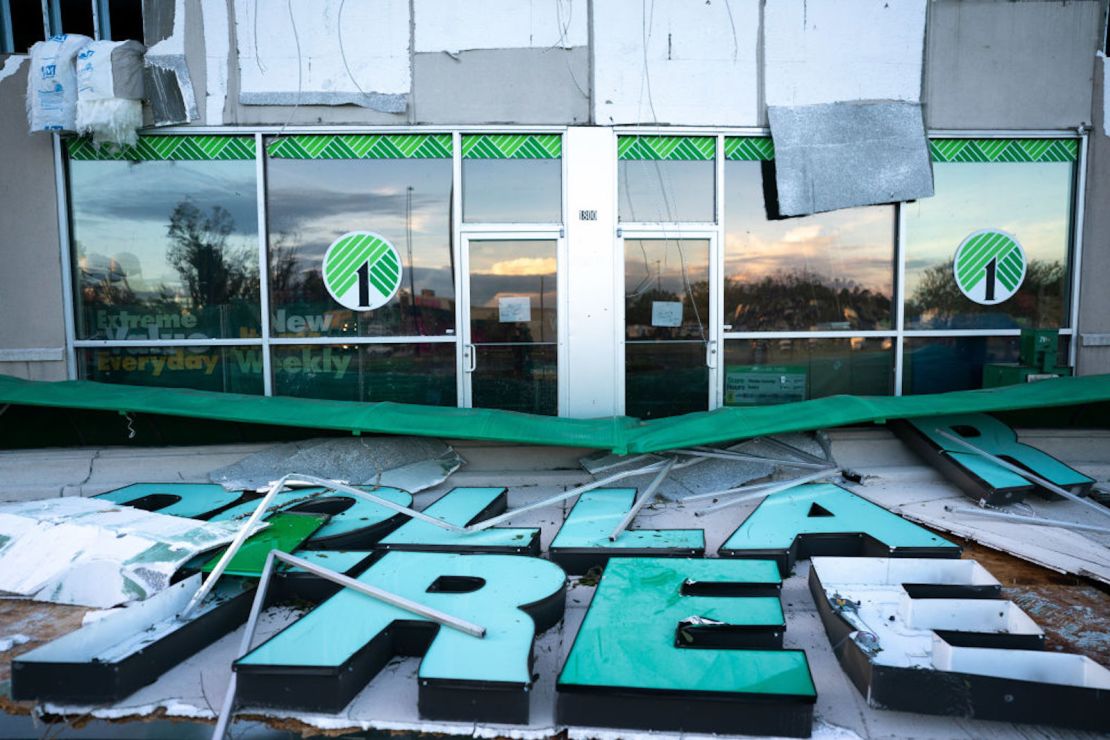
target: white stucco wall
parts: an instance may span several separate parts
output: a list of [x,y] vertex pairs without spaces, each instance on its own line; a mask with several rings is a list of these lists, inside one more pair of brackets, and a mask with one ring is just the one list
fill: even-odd
[[767,3],[764,13],[764,80],[767,105],[794,106],[850,100],[878,100],[885,99],[915,102],[920,100],[926,6],[926,0],[776,0]]
[[327,103],[367,93],[409,94],[411,86],[411,70],[409,49],[409,0],[348,0],[343,7],[342,40],[346,66],[340,53],[339,0],[275,0],[260,0],[256,3],[235,2],[235,16],[240,77],[240,94],[243,102],[293,104],[299,92],[303,103]]
[[480,3],[464,0],[414,0],[415,52],[453,52],[476,49],[538,48],[585,46],[588,42],[588,8],[586,0],[484,0]]
[[761,114],[758,67],[759,0],[717,0],[711,3],[676,0],[656,0],[646,6],[638,0],[609,0],[594,3],[594,114],[596,124],[653,123],[721,125],[757,125]]

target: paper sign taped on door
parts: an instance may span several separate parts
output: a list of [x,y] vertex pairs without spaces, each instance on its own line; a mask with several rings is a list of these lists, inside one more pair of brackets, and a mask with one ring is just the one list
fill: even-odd
[[526,322],[530,321],[530,317],[531,309],[529,296],[510,296],[508,297],[500,297],[498,301],[499,315],[499,323],[507,323]]
[[652,301],[652,326],[659,327],[678,327],[682,325],[682,314],[683,310],[682,303],[678,301]]

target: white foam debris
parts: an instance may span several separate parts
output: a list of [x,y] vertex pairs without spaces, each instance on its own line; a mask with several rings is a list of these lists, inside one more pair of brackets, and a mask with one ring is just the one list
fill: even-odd
[[10,650],[14,647],[29,642],[33,639],[25,634],[14,634],[3,637],[0,637],[0,652],[5,652]]
[[205,522],[148,512],[96,499],[69,497],[0,505],[0,590],[42,601],[106,608],[129,601],[144,599],[168,586],[174,573],[192,557],[229,543],[243,524],[238,522]]
[[14,54],[9,56],[5,59],[2,67],[0,67],[0,82],[18,72],[22,65],[28,58],[26,55],[18,55]]

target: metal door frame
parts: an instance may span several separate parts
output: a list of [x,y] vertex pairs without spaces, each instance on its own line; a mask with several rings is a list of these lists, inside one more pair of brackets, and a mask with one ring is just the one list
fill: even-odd
[[470,308],[470,242],[475,241],[552,241],[556,242],[557,380],[557,414],[562,416],[568,407],[569,391],[566,380],[566,333],[567,309],[566,240],[562,227],[547,225],[532,226],[515,224],[507,228],[462,228],[455,261],[456,269],[455,281],[457,286],[456,321],[458,338],[456,360],[459,406],[465,408],[473,408],[472,374],[475,368],[475,358],[471,339]]
[[664,227],[621,227],[617,232],[615,255],[615,287],[617,362],[617,396],[618,414],[626,414],[626,373],[625,256],[625,240],[707,240],[709,244],[709,313],[707,324],[706,364],[709,368],[706,410],[713,410],[722,404],[723,364],[722,360],[723,264],[718,227],[710,224],[669,224]]

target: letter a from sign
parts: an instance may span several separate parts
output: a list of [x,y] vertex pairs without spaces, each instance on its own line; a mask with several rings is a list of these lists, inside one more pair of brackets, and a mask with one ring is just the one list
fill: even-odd
[[797,559],[818,555],[922,557],[959,557],[961,550],[958,546],[840,487],[829,484],[807,484],[767,496],[717,552],[722,558],[770,558],[776,561],[783,576],[789,575]]
[[507,555],[467,555],[421,552],[395,552],[386,554],[357,580],[486,628],[485,637],[475,637],[346,588],[234,663],[242,704],[337,713],[395,656],[420,655],[418,707],[422,718],[472,722],[527,723],[531,682],[532,639],[561,620],[565,603],[565,575],[559,567],[542,559]]
[[816,694],[804,650],[780,650],[785,625],[779,596],[780,578],[774,562],[617,557],[610,559],[558,679],[557,720],[562,724],[691,732],[809,737]]

